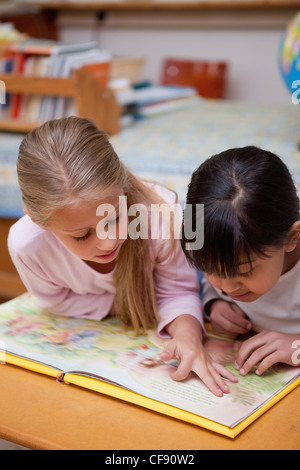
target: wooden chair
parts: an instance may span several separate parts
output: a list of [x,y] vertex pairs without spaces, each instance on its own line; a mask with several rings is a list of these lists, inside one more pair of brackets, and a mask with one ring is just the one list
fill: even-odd
[[197,61],[186,59],[176,59],[168,58],[163,62],[161,84],[166,85],[173,85],[192,86],[197,89],[199,95],[206,98],[211,98],[220,99],[225,97],[226,93],[226,86],[228,66],[227,62],[201,61]]

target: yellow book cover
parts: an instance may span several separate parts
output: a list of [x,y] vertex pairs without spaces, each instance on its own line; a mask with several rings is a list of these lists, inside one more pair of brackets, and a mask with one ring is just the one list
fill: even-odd
[[36,299],[27,293],[0,306],[0,362],[12,364],[54,377],[58,381],[70,383],[127,401],[233,438],[292,390],[300,384],[300,369],[281,365],[274,366],[260,377],[253,372],[242,378],[235,370],[233,362],[240,343],[211,337],[206,340],[206,346],[212,356],[238,376],[239,380],[236,384],[229,383],[230,392],[221,398],[215,397],[195,375],[191,374],[189,378],[182,382],[175,382],[170,377],[170,371],[178,365],[176,361],[160,362],[159,355],[166,341],[158,337],[153,329],[142,335],[136,336],[133,331],[125,327],[115,317],[101,322],[58,316],[39,308]]

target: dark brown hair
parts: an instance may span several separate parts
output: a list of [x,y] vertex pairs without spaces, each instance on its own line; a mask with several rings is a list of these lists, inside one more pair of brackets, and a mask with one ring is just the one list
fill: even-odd
[[195,208],[197,204],[204,204],[204,245],[202,249],[192,251],[188,249],[183,229],[182,246],[188,260],[201,271],[221,277],[234,276],[238,274],[238,266],[243,256],[251,265],[251,257],[255,254],[264,258],[267,247],[278,247],[282,246],[291,227],[295,221],[299,220],[299,200],[296,188],[288,168],[279,157],[272,153],[253,146],[230,149],[208,159],[193,173],[188,189],[186,202]]

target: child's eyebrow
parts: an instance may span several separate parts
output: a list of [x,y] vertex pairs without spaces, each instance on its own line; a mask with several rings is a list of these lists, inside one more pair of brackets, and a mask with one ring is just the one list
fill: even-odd
[[[80,232],[85,230],[89,230],[91,228],[89,227],[81,227],[83,228],[78,228],[69,230],[65,230],[62,232],[67,233],[71,233]],[[117,205],[114,210],[109,214],[106,216],[107,220],[110,216],[117,214],[120,209],[119,205]]]
[[65,233],[69,233],[78,232],[90,229],[90,227],[82,227],[84,228],[80,228],[68,230],[64,230]]
[[237,266],[240,266],[248,264],[252,265],[256,260],[255,259],[251,260],[249,258],[249,260],[237,263]]

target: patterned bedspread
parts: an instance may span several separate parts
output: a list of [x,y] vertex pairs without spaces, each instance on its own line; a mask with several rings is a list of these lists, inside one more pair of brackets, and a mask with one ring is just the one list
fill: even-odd
[[[199,100],[188,108],[139,121],[110,139],[121,159],[136,175],[160,182],[177,191],[180,202],[184,202],[188,182],[194,169],[209,156],[232,147],[255,145],[273,152],[280,156],[289,167],[297,184],[300,185],[300,107],[292,104],[287,106],[264,104],[252,104],[239,102]],[[22,215],[22,205],[15,169],[19,145],[23,135],[4,134],[0,135],[0,217],[17,217]]]

